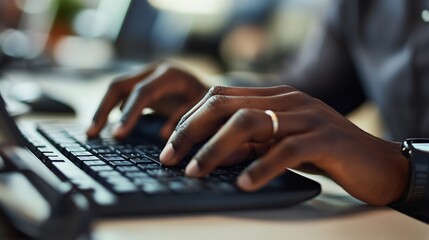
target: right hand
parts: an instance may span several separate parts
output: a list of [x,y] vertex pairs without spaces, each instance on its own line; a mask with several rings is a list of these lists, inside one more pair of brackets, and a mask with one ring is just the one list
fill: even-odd
[[160,113],[169,117],[162,129],[160,135],[166,139],[170,136],[181,117],[201,99],[208,90],[195,76],[177,67],[173,66],[169,63],[164,62],[159,64],[154,64],[150,66],[142,72],[134,76],[128,77],[122,77],[114,81],[110,85],[100,105],[93,118],[92,124],[87,131],[88,137],[92,138],[97,137],[104,126],[112,109],[122,103],[122,116],[118,126],[113,133],[114,137],[121,139],[126,137],[132,130],[141,115],[144,108],[151,108]]

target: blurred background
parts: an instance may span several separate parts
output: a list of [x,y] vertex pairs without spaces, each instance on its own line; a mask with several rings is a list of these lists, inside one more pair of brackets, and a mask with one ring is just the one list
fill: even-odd
[[124,69],[160,58],[177,57],[196,62],[209,63],[212,71],[248,70],[262,72],[277,70],[297,50],[308,32],[317,23],[329,0],[151,0],[0,0],[0,63],[4,66],[37,69],[63,69],[83,71],[111,71]]
[[[0,0],[0,90],[4,96],[26,103],[32,111],[74,113],[72,105],[81,107],[81,103],[73,103],[69,99],[76,99],[76,89],[66,94],[57,94],[56,87],[73,88],[68,82],[78,80],[90,83],[100,78],[106,84],[119,74],[140,70],[146,63],[162,58],[172,58],[183,62],[209,76],[235,72],[247,72],[266,74],[278,72],[291,60],[302,45],[308,33],[319,26],[321,17],[325,12],[331,0]],[[370,104],[365,104],[363,110],[349,116],[356,124],[369,132],[380,136],[383,130],[375,107]],[[90,116],[98,104],[97,98],[93,98],[93,103],[85,102]],[[28,111],[28,107],[12,107],[15,116]],[[41,88],[37,85],[47,79],[51,80]],[[264,81],[263,77],[256,81]]]

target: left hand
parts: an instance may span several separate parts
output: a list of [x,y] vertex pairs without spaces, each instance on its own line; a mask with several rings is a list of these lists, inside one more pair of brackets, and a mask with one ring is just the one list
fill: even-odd
[[[243,171],[237,181],[239,187],[247,191],[257,190],[275,177],[285,172],[287,168],[295,168],[310,164],[322,170],[353,196],[363,201],[376,205],[384,205],[398,200],[404,191],[408,175],[408,163],[401,153],[399,144],[377,138],[363,131],[327,105],[318,100],[287,86],[268,88],[241,88],[213,87],[207,95],[182,118],[169,140],[160,157],[162,163],[170,166],[178,164],[194,145],[206,139],[211,138],[197,153],[186,168],[186,174],[191,177],[203,177],[221,165],[237,163],[255,157],[260,157]],[[273,137],[273,123],[271,117],[263,111],[270,109],[276,113],[279,123],[278,131]]]

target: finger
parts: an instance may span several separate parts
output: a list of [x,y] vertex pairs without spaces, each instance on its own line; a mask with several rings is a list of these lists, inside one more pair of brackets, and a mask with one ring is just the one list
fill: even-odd
[[[218,95],[212,97],[208,100],[192,115],[188,119],[177,126],[165,148],[159,158],[163,164],[171,166],[179,163],[195,144],[207,139],[215,133],[228,119],[231,116],[241,108],[265,109],[270,108],[275,111],[280,111],[289,108],[299,108],[301,104],[295,99],[299,94],[291,93],[284,94],[266,97],[259,97],[224,96]],[[303,97],[297,97],[300,99]]]
[[[244,144],[248,142],[267,143],[273,138],[273,124],[271,118],[264,111],[260,110],[241,109],[201,148],[191,161],[186,169],[187,175],[193,177],[201,177],[206,175],[220,165],[223,160],[235,152]],[[285,123],[280,125],[279,129],[275,137],[281,138],[295,133],[308,131],[312,129],[311,122],[304,120],[308,119],[306,112],[297,114],[295,113],[278,113],[277,115],[280,123]]]
[[170,66],[165,64],[160,66],[143,82],[138,83],[133,90],[124,107],[119,127],[114,132],[114,136],[117,138],[125,138],[133,128],[141,115],[143,109],[151,106],[164,97],[175,95],[180,95],[188,99],[197,96],[202,91],[201,87],[197,84],[197,80],[188,74],[175,69],[170,68]]
[[228,119],[233,114],[244,105],[255,106],[262,106],[268,103],[272,104],[273,99],[257,97],[251,98],[247,98],[231,96],[213,96],[203,104],[203,106],[199,109],[190,117],[185,121],[177,126],[166,145],[160,156],[160,159],[163,164],[171,166],[179,163],[187,154],[195,144],[199,143],[207,139],[217,131]]
[[162,138],[164,139],[168,139],[171,135],[173,132],[177,124],[182,117],[191,107],[195,105],[194,101],[181,107],[172,114],[162,128],[160,133]]
[[93,120],[90,126],[87,131],[87,136],[91,138],[94,137],[98,136],[99,133],[106,123],[107,121],[108,116],[112,109],[122,100],[122,96],[120,88],[116,88],[110,87],[106,93],[104,97],[93,118]]
[[135,84],[139,81],[147,76],[153,72],[155,65],[152,65],[146,69],[143,73],[138,74],[134,76],[124,76],[119,78],[111,83],[107,91],[94,115],[91,125],[88,129],[87,132],[88,137],[96,137],[107,122],[108,116],[112,109],[116,106],[122,101],[127,98],[129,93]]
[[190,111],[186,113],[180,121],[179,125],[185,121],[211,98],[218,95],[223,96],[244,96],[248,97],[257,96],[263,97],[264,96],[273,96],[291,92],[296,91],[293,87],[282,85],[284,86],[279,86],[263,88],[237,87],[232,87],[216,86],[211,88],[200,102],[193,107]]
[[270,148],[271,144],[261,143],[246,143],[236,151],[232,154],[221,161],[220,166],[230,166],[254,160],[255,159],[267,152]]
[[311,162],[312,161],[316,161],[320,158],[321,150],[316,146],[310,145],[307,143],[317,142],[314,136],[311,132],[306,134],[300,134],[288,137],[284,139],[270,150],[265,156],[251,164],[249,167],[244,170],[237,180],[237,185],[242,189],[246,191],[253,191],[258,189],[267,184],[269,181],[283,173],[289,168],[296,168],[302,164]]

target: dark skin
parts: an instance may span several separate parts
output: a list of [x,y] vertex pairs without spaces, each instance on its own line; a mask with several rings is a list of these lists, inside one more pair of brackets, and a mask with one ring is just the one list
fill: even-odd
[[[89,137],[97,136],[114,106],[124,102],[123,117],[119,126],[113,134],[118,138],[123,138],[131,131],[141,114],[142,109],[150,107],[169,115],[171,117],[162,130],[161,135],[165,137],[171,135],[160,157],[161,162],[168,166],[177,165],[196,143],[210,139],[196,154],[187,166],[185,172],[188,177],[204,177],[217,167],[246,161],[250,158],[257,158],[238,176],[237,185],[245,191],[255,191],[289,168],[299,169],[304,166],[320,170],[329,176],[354,197],[373,205],[386,205],[399,200],[405,190],[409,168],[407,159],[402,156],[399,143],[387,141],[373,136],[360,129],[343,116],[322,102],[288,86],[265,88],[214,87],[208,90],[194,76],[169,64],[159,64],[150,67],[139,75],[115,81],[108,90],[96,114],[92,125],[87,132]],[[279,122],[279,131],[274,136],[271,117],[264,112],[271,109],[277,115]],[[165,109],[158,105],[166,99],[172,102],[163,105],[176,104],[175,108]]]

